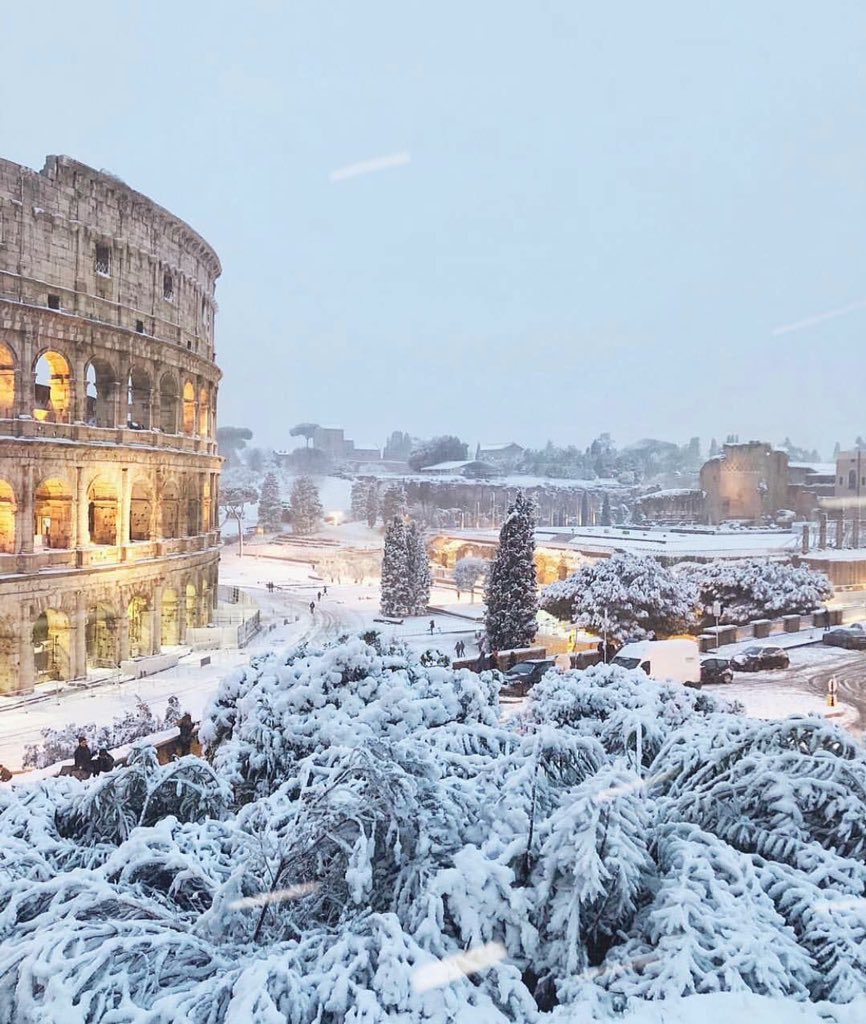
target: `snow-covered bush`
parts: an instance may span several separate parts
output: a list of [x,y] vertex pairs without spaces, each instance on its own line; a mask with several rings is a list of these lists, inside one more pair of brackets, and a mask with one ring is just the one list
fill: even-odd
[[[265,655],[224,680],[201,728],[213,763],[190,757],[160,768],[152,751],[136,748],[129,766],[87,784],[67,778],[0,789],[0,1022],[200,1024],[239,1020],[255,1024],[467,1023],[613,1020],[627,1002],[637,1021],[641,1002],[697,993],[755,993],[778,1000],[856,1001],[866,986],[866,850],[866,752],[826,720],[804,718],[769,724],[747,720],[724,701],[613,666],[545,676],[510,723],[500,722],[496,678],[438,666],[374,635]],[[484,968],[427,989],[418,973],[469,952],[488,955]]]
[[620,552],[609,559],[586,565],[564,580],[551,583],[541,593],[540,608],[566,621],[572,621],[601,635],[605,631],[613,640],[641,639],[652,633],[660,638],[688,630],[695,623],[696,591],[690,579],[676,575],[653,558]]
[[719,601],[722,607],[720,622],[727,624],[743,624],[759,618],[775,618],[783,615],[810,612],[821,605],[832,596],[833,588],[827,576],[810,568],[766,559],[751,559],[739,561],[723,561],[706,564],[688,563],[677,570],[681,578],[690,580],[698,590],[699,615],[707,621],[712,620],[713,603]]

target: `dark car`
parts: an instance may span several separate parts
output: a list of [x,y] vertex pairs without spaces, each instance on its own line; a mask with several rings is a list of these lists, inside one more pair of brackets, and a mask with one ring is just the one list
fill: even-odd
[[701,684],[727,684],[733,682],[733,670],[730,659],[718,655],[702,659],[700,670]]
[[866,649],[866,628],[860,623],[854,623],[847,626],[838,626],[825,632],[822,639],[824,644],[851,649]]
[[518,663],[507,670],[501,693],[510,696],[522,696],[543,677],[546,672],[555,666],[555,662],[551,659],[535,659]]
[[776,646],[754,646],[747,649],[741,653],[734,656],[731,660],[731,667],[737,671],[757,671],[770,669],[787,668],[789,664],[789,656],[783,648]]

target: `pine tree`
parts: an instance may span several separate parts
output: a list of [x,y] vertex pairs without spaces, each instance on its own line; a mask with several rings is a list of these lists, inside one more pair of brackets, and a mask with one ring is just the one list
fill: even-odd
[[424,536],[417,523],[413,521],[405,528],[407,568],[409,599],[407,614],[422,615],[426,613],[429,604],[432,579]]
[[381,512],[383,523],[388,523],[395,517],[401,517],[405,515],[406,507],[406,498],[404,488],[399,484],[395,483],[388,486],[384,493],[381,504]]
[[584,491],[581,500],[581,526],[589,526],[591,517],[588,492]]
[[270,532],[279,531],[282,519],[282,507],[278,480],[274,473],[268,473],[263,482],[259,498],[258,513],[258,523],[265,531]]
[[367,490],[366,511],[366,517],[369,528],[373,528],[376,524],[379,512],[379,507],[378,484],[374,481],[370,482]]
[[612,524],[611,509],[609,497],[606,493],[604,494],[601,515],[601,526],[611,526]]
[[719,455],[720,449],[716,438],[712,438],[709,449],[709,458],[714,458]]
[[367,508],[369,485],[368,480],[354,480],[351,486],[350,513],[351,521],[362,521],[367,519]]
[[500,533],[499,548],[488,578],[485,597],[487,608],[485,623],[490,644],[495,649],[510,649],[528,646],[533,642],[537,629],[536,617],[537,607],[536,569],[534,562],[534,541],[535,513],[532,501],[519,492],[514,502],[510,505]]
[[298,477],[293,483],[290,497],[291,507],[291,516],[294,534],[305,535],[314,532],[322,518],[323,511],[317,488],[310,477]]
[[381,578],[380,610],[383,614],[389,616],[402,616],[408,614],[411,598],[407,552],[407,537],[406,528],[401,519],[396,517],[386,525]]

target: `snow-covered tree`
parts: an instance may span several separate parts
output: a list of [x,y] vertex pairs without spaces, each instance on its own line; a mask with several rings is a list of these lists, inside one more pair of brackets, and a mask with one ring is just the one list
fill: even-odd
[[606,492],[603,497],[601,516],[601,526],[612,526],[612,518],[610,500],[609,496]]
[[653,632],[659,638],[685,631],[695,623],[696,590],[688,579],[676,575],[653,558],[620,553],[606,560],[586,565],[564,580],[552,583],[542,591],[540,602],[542,609],[566,621],[572,621],[600,635],[604,630],[613,640],[622,641],[629,638],[642,638]]
[[398,617],[410,614],[413,598],[412,581],[410,577],[406,526],[401,519],[395,517],[386,526],[384,540],[380,596],[380,610],[387,616]]
[[379,512],[379,502],[378,483],[375,481],[370,481],[367,488],[367,492],[365,512],[367,523],[370,528],[375,527]]
[[529,646],[533,641],[537,631],[536,615],[538,606],[534,549],[535,509],[532,501],[519,492],[514,502],[509,507],[499,535],[499,546],[487,582],[485,596],[486,606],[485,629],[493,649],[509,649]]
[[478,583],[488,572],[490,568],[490,563],[483,559],[472,556],[466,556],[456,561],[454,569],[454,581],[458,593],[468,590],[474,602],[475,587]]
[[235,521],[238,533],[238,542],[239,554],[243,556],[244,523],[246,504],[258,502],[258,493],[256,489],[246,485],[228,486],[224,484],[219,490],[219,502],[226,515],[226,520],[231,519]]
[[322,519],[323,511],[317,487],[311,478],[302,476],[295,479],[292,486],[290,496],[291,521],[294,533],[301,535],[307,535],[315,531]]
[[282,522],[282,506],[279,483],[275,474],[271,471],[264,478],[259,496],[258,513],[258,523],[266,532],[274,532],[279,530]]
[[407,574],[409,589],[409,601],[407,615],[422,615],[427,612],[432,584],[432,577],[424,534],[416,522],[412,521],[406,525],[405,533]]
[[784,615],[810,612],[820,606],[832,596],[833,588],[827,576],[806,566],[764,559],[682,564],[677,570],[680,576],[691,581],[698,589],[699,615],[708,621],[712,619],[712,606],[717,600],[722,606],[721,623],[742,624],[760,618],[772,618]]
[[386,488],[382,496],[381,505],[381,514],[383,523],[389,523],[393,518],[404,516],[406,511],[406,497],[404,488],[399,483],[393,483]]

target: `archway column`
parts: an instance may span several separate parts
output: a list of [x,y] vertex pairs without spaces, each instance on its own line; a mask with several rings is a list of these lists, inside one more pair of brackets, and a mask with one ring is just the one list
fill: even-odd
[[85,678],[87,674],[86,639],[87,612],[85,595],[80,589],[76,595],[75,611],[72,627],[72,637],[71,654],[72,660],[70,678]]
[[32,691],[34,686],[35,669],[32,634],[31,609],[29,604],[23,603],[20,610],[19,649],[18,668],[18,689],[22,691]]
[[118,663],[129,659],[129,632],[128,603],[122,607],[118,622]]
[[131,492],[128,468],[122,468],[121,473],[120,517],[118,533],[118,544],[123,546],[130,544],[130,526]]
[[88,506],[88,497],[83,466],[76,466],[76,505],[74,522],[77,522],[77,534],[72,546],[82,548],[90,545]]
[[32,463],[25,463],[22,474],[22,492],[18,501],[16,512],[16,536],[18,540],[18,549],[21,554],[32,554],[34,550],[34,471]]
[[163,584],[157,584],[153,589],[151,604],[152,604],[151,619],[151,653],[156,654],[160,653],[161,649],[162,625],[162,605],[164,589]]

